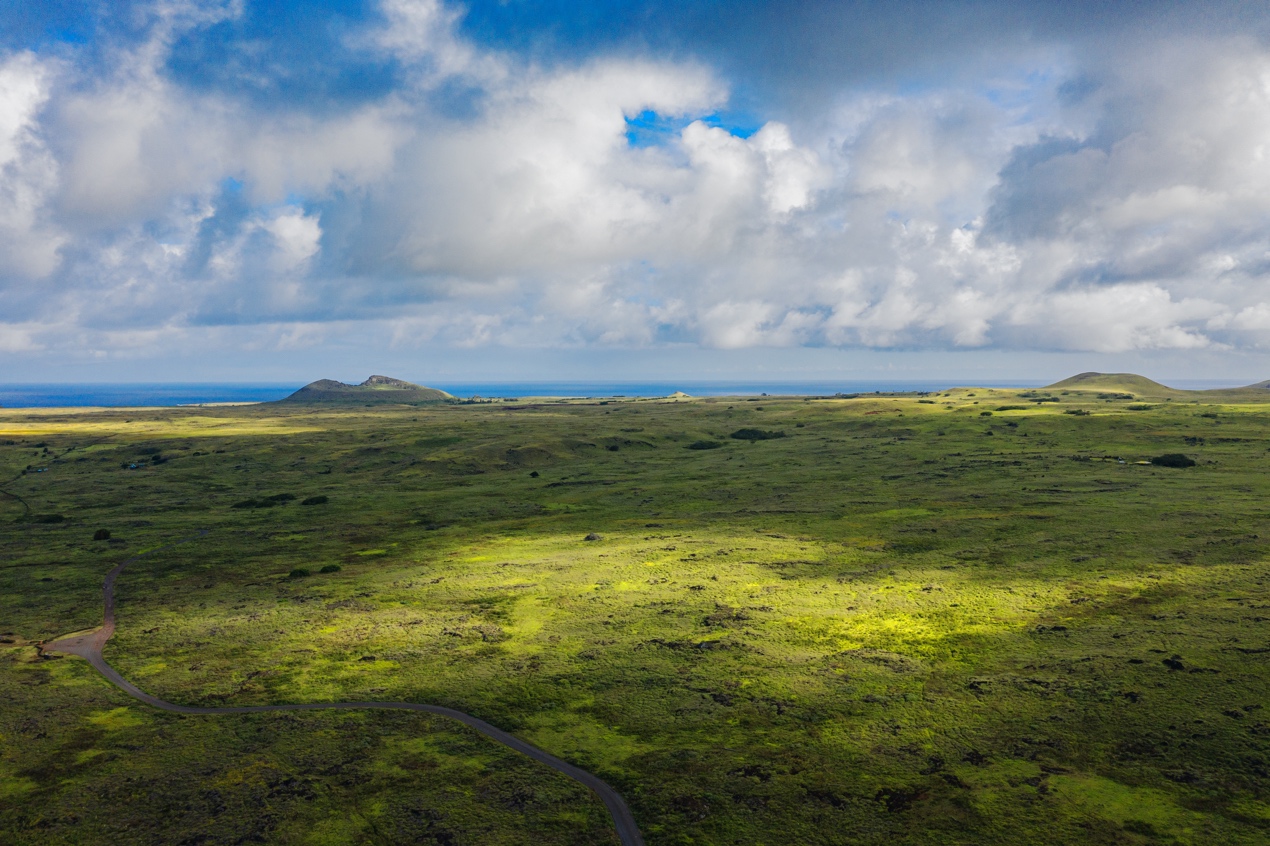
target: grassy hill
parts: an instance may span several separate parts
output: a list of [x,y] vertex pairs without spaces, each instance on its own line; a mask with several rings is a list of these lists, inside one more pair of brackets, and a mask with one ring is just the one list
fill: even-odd
[[1201,400],[1211,402],[1235,402],[1264,401],[1270,398],[1270,380],[1238,388],[1199,390],[1189,390],[1172,388],[1137,374],[1085,372],[1057,382],[1042,389],[1050,391],[1079,391],[1106,395],[1119,394],[1130,394],[1139,399]]
[[1182,395],[1190,392],[1171,388],[1140,375],[1129,373],[1109,373],[1085,372],[1060,381],[1046,387],[1046,390],[1075,390],[1100,392],[1129,393],[1143,397],[1160,397]]
[[333,380],[323,379],[310,383],[279,402],[290,403],[321,404],[334,403],[412,404],[438,402],[453,399],[450,393],[385,376],[373,375],[360,384],[352,385]]

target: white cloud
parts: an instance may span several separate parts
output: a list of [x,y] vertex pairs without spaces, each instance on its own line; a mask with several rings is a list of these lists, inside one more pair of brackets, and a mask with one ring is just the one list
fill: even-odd
[[50,71],[29,51],[0,59],[0,277],[11,274],[20,278],[39,278],[52,273],[58,262],[57,253],[66,238],[50,218],[47,203],[59,180],[58,163],[48,149],[40,130],[39,117],[49,97]]
[[43,345],[35,337],[43,327],[36,325],[17,325],[0,323],[0,352],[13,353],[37,351],[43,349]]
[[[359,326],[395,345],[642,346],[685,342],[721,348],[812,345],[1117,351],[1258,346],[1270,339],[1270,232],[1270,53],[1249,40],[1159,43],[1116,59],[1037,53],[1034,65],[1003,66],[979,87],[935,81],[916,93],[845,90],[835,112],[806,120],[770,121],[746,138],[714,117],[730,103],[727,82],[702,64],[649,57],[601,58],[569,66],[537,66],[477,46],[458,35],[456,8],[433,0],[383,0],[381,20],[348,43],[400,64],[405,83],[373,101],[315,111],[292,103],[266,108],[227,90],[194,92],[170,76],[168,58],[179,33],[242,13],[236,3],[153,4],[147,38],[109,54],[106,74],[24,53],[0,59],[0,303],[10,336],[36,344],[43,319],[65,340],[79,326],[100,343],[164,342],[192,326],[247,324],[273,328],[288,348],[321,342],[323,325]],[[651,147],[630,144],[628,121],[649,110],[679,128]],[[470,108],[457,113],[434,106],[431,96],[451,82],[470,94]],[[1075,95],[1063,82],[1094,80]]]
[[275,243],[275,251],[269,262],[270,268],[278,273],[292,273],[303,268],[318,251],[320,246],[321,230],[317,217],[306,215],[301,210],[290,210],[262,223],[261,227],[273,236]]
[[481,52],[455,34],[456,26],[462,16],[461,10],[437,0],[382,0],[380,6],[385,19],[383,25],[375,29],[365,38],[353,41],[373,45],[407,63],[416,71],[414,83],[426,86],[433,85],[449,77],[466,76],[486,81],[494,81],[507,76],[506,64],[498,56]]

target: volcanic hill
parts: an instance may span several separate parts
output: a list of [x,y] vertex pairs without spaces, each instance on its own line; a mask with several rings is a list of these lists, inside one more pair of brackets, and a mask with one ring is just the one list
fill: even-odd
[[386,376],[373,375],[360,384],[352,385],[333,380],[323,379],[310,383],[279,402],[313,404],[351,403],[364,404],[411,404],[444,402],[455,398],[446,392]]

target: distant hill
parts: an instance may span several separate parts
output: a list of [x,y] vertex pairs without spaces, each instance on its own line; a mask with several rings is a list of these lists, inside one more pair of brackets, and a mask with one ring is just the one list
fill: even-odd
[[323,379],[310,383],[279,402],[314,404],[349,403],[368,404],[413,404],[429,402],[440,402],[453,399],[450,393],[385,376],[373,375],[360,384],[352,385],[333,380]]
[[1130,393],[1141,396],[1168,396],[1185,394],[1189,392],[1171,388],[1142,376],[1130,373],[1110,373],[1084,372],[1045,387],[1047,391],[1060,389],[1088,391]]
[[1190,398],[1211,401],[1262,401],[1270,399],[1270,380],[1243,387],[1235,388],[1203,390],[1189,390],[1172,388],[1139,375],[1128,373],[1110,373],[1085,372],[1047,386],[1044,390],[1058,390],[1107,393],[1119,393],[1132,394],[1136,397],[1146,399]]

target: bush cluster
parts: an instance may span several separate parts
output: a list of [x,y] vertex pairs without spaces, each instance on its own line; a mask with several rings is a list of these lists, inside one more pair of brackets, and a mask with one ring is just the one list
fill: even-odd
[[754,441],[783,438],[787,436],[784,431],[762,430],[754,428],[743,428],[731,433],[730,437],[734,439]]
[[255,508],[269,508],[296,499],[295,494],[285,493],[265,497],[248,499],[236,503],[231,507],[236,509]]

